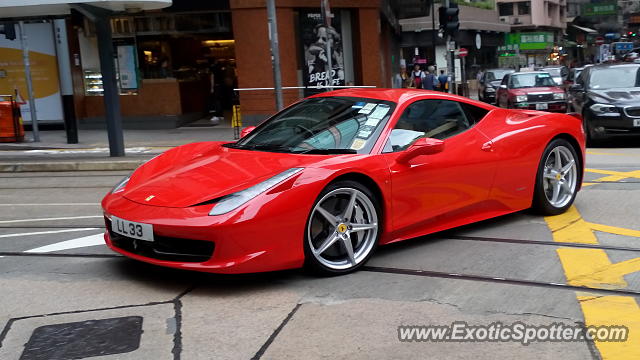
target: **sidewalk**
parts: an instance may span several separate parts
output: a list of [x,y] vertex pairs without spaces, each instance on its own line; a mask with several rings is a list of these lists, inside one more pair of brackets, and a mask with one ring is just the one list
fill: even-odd
[[40,142],[33,142],[31,132],[27,132],[25,141],[21,143],[0,143],[0,172],[49,171],[104,170],[132,170],[150,158],[173,147],[193,142],[212,141],[233,141],[233,128],[225,127],[183,127],[175,129],[147,130],[124,130],[125,157],[110,157],[108,139],[106,130],[80,130],[79,135],[79,144],[67,144],[65,130],[44,130],[40,132]]

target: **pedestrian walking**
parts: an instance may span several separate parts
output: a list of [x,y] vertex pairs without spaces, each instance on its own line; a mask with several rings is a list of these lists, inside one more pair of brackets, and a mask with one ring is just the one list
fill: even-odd
[[410,86],[411,82],[411,75],[407,72],[406,65],[403,58],[403,60],[401,60],[400,68],[400,72],[394,76],[393,83],[393,87],[396,88],[407,88]]
[[444,70],[440,70],[440,74],[438,77],[439,87],[440,91],[444,92],[448,92],[448,86],[449,88],[448,79],[448,75],[446,75]]
[[425,72],[421,70],[420,65],[418,64],[414,64],[414,69],[411,73],[411,79],[409,87],[411,88],[422,89],[423,87],[423,81],[425,77]]
[[427,71],[426,72],[423,83],[423,89],[428,90],[435,90],[438,86],[438,80],[434,73]]

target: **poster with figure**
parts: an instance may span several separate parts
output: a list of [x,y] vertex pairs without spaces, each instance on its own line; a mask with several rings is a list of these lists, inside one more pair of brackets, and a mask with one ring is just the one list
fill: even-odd
[[[327,86],[331,85],[329,81],[328,70],[327,42],[330,44],[332,69],[331,68],[332,86],[344,86],[345,82],[343,50],[340,22],[340,17],[333,13],[331,22],[332,28],[327,28],[323,23],[321,14],[319,9],[300,10],[300,37],[304,54],[303,72],[304,86],[312,87],[319,86]],[[307,89],[304,96],[308,96],[320,92],[327,91],[324,89]]]

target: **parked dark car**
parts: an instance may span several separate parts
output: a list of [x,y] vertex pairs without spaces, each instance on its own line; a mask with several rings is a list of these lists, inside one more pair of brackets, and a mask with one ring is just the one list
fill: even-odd
[[511,73],[515,72],[514,69],[490,69],[485,71],[482,77],[479,82],[478,89],[478,99],[481,101],[493,104],[496,103],[496,93],[499,86],[504,76]]
[[555,83],[551,75],[547,72],[536,71],[532,72],[517,72],[505,75],[501,84],[497,92],[497,105],[501,107],[521,109],[537,110],[564,113],[567,109],[566,95],[564,89]]
[[570,106],[571,110],[582,114],[584,126],[588,141],[600,140],[614,136],[635,135],[640,135],[640,64],[606,64],[586,67],[573,86],[569,89],[571,102]]

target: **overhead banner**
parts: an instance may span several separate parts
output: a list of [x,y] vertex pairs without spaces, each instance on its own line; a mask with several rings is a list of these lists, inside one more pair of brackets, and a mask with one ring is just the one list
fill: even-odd
[[[27,38],[36,111],[37,121],[50,122],[63,122],[63,113],[59,81],[55,44],[52,23],[46,23],[28,23],[24,25]],[[23,58],[19,30],[16,24],[17,39],[12,41],[0,35],[0,95],[14,95],[17,90],[22,117],[26,123],[31,121]]]
[[[332,14],[331,24],[334,29],[329,29],[323,24],[322,17],[319,9],[304,9],[299,11],[300,25],[300,37],[304,54],[303,82],[305,86],[311,87],[322,86],[345,86],[343,47],[341,31],[340,16],[336,16]],[[332,68],[331,71],[332,84],[329,80],[328,71],[328,57],[326,53],[327,46],[327,42],[330,42]],[[308,89],[305,92],[305,96],[324,91],[325,89],[318,90]]]

